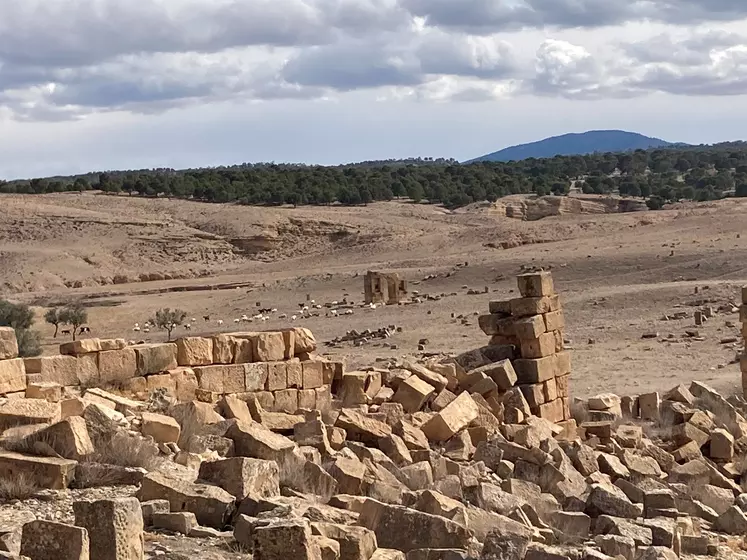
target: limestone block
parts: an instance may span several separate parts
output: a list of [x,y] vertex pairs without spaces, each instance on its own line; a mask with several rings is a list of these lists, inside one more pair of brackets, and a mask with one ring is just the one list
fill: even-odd
[[303,388],[303,368],[301,362],[288,362],[286,365],[286,378],[287,388],[293,388],[298,389]]
[[332,401],[332,397],[330,385],[325,385],[321,387],[314,390],[316,394],[316,405],[315,409],[319,411],[324,412],[331,410]]
[[517,376],[518,383],[525,384],[541,383],[553,378],[556,376],[557,368],[557,355],[555,356],[550,356],[533,359],[518,359],[513,361],[513,366]]
[[302,518],[274,521],[254,528],[253,534],[254,560],[315,560],[321,560],[319,548],[312,536],[308,520]]
[[479,372],[484,373],[494,381],[499,391],[504,392],[514,386],[518,378],[511,361],[506,359],[480,367],[469,373]]
[[60,400],[61,420],[72,416],[82,416],[87,405],[83,399],[79,397],[73,397],[64,399]]
[[210,366],[202,366],[193,368],[198,381],[199,389],[219,394],[224,393],[224,366],[220,365],[212,365]]
[[559,296],[558,295],[543,297],[531,297],[517,298],[510,301],[511,315],[515,317],[523,317],[537,315],[559,310],[560,306]]
[[711,433],[710,456],[712,459],[726,461],[732,461],[734,454],[734,437],[727,430],[721,429],[716,429]]
[[282,332],[284,343],[284,359],[288,360],[292,359],[295,355],[295,330],[291,329],[283,330]]
[[227,491],[239,500],[249,497],[256,500],[280,495],[278,465],[273,461],[240,457],[235,457],[214,461],[202,462],[199,472],[199,479],[215,484]]
[[[150,375],[145,379],[146,383],[144,392],[148,393],[160,389],[165,389],[167,393],[173,396],[176,396],[177,392],[176,388],[177,382],[174,376],[167,372],[168,373],[160,374]],[[142,392],[144,391],[133,391],[136,392]]]
[[534,384],[519,385],[519,387],[530,407],[536,408],[545,403],[546,401],[543,383],[538,383]]
[[249,392],[262,391],[264,390],[268,383],[269,371],[268,364],[263,362],[256,363],[245,363],[245,390]]
[[59,403],[51,403],[43,400],[35,399],[25,399],[10,400],[0,406],[0,431],[15,426],[34,424],[50,424],[60,420],[61,412],[61,408]]
[[287,366],[285,362],[275,362],[267,364],[268,370],[268,375],[266,389],[272,392],[282,390],[287,388]]
[[[224,334],[219,334],[212,337],[212,364],[225,364],[240,363],[235,361],[235,353],[236,339],[230,335]],[[194,364],[197,365],[205,365],[203,364]]]
[[20,550],[21,557],[33,560],[90,560],[90,544],[88,531],[84,528],[38,519],[27,523],[23,526]]
[[173,343],[165,343],[161,344],[145,344],[137,345],[132,347],[136,353],[138,375],[144,376],[158,373],[172,369],[177,367],[177,346]]
[[240,364],[241,363],[250,363],[254,362],[253,343],[251,339],[243,339],[237,338],[234,343],[234,363]]
[[60,345],[60,354],[76,356],[101,351],[102,349],[100,340],[97,338],[88,338],[64,343]]
[[297,327],[292,329],[294,332],[294,355],[298,355],[304,353],[310,353],[316,351],[317,347],[317,343],[313,334],[309,329],[301,327]]
[[544,333],[533,339],[520,340],[520,351],[523,359],[536,359],[546,357],[552,357],[555,353],[555,335],[552,333]]
[[5,360],[15,358],[18,356],[18,348],[15,330],[11,327],[0,327],[0,360]]
[[193,369],[188,367],[178,367],[168,372],[170,376],[174,379],[175,385],[175,392],[174,396],[181,402],[191,401],[195,399],[195,392],[199,387],[199,383]]
[[246,391],[246,366],[242,364],[236,365],[227,365],[221,366],[223,369],[223,393],[242,393]]
[[536,315],[520,319],[514,321],[513,326],[514,333],[521,341],[537,339],[541,335],[547,332],[545,321],[542,315]]
[[99,341],[100,351],[114,350],[118,350],[127,347],[127,341],[124,339],[100,339]]
[[88,532],[90,540],[90,551],[92,559],[109,560],[142,560],[144,556],[143,518],[140,503],[136,498],[120,498],[94,501],[78,501],[73,503],[76,525],[85,528]]
[[188,512],[166,512],[152,514],[152,527],[159,529],[164,529],[171,532],[188,536],[192,535],[193,531],[199,526],[195,514]]
[[214,340],[209,338],[197,337],[186,337],[176,340],[177,354],[177,362],[179,366],[194,366],[211,365],[213,362]]
[[27,358],[24,361],[27,374],[40,374],[42,381],[52,382],[57,383],[63,386],[74,386],[79,384],[78,377],[78,360],[75,356],[65,355],[58,355],[45,357]]
[[640,417],[644,420],[658,420],[660,415],[660,410],[661,400],[658,392],[649,393],[640,395],[638,399]]
[[569,398],[569,389],[570,375],[563,375],[555,378],[557,396],[563,398]]
[[219,404],[220,409],[223,416],[228,419],[232,419],[234,418],[240,421],[250,423],[254,421],[247,405],[247,403],[234,396],[226,395],[221,400]]
[[483,332],[489,336],[499,336],[509,338],[515,336],[515,319],[491,312],[490,314],[478,316],[478,325]]
[[24,443],[31,448],[38,441],[43,442],[63,458],[81,461],[95,453],[95,449],[89,434],[85,420],[79,416],[72,416],[42,429],[24,438]]
[[99,359],[99,353],[90,353],[77,356],[77,373],[78,383],[83,386],[94,386],[100,384]]
[[317,393],[315,389],[306,389],[298,391],[298,410],[316,410],[317,404]]
[[29,383],[26,389],[26,399],[41,399],[50,402],[60,402],[62,395],[62,388],[60,384],[52,382],[40,382],[36,383]]
[[321,387],[323,384],[323,362],[308,361],[302,363],[303,379],[303,389],[315,389]]
[[171,511],[188,511],[194,513],[200,525],[222,529],[228,521],[232,513],[235,499],[232,495],[217,486],[193,483],[163,472],[151,472],[144,477],[140,488],[137,493],[137,497],[141,502],[157,499],[169,500]]
[[536,415],[551,422],[556,423],[564,420],[565,418],[563,405],[563,401],[560,399],[556,399],[545,403],[538,406],[536,411],[533,411]]
[[21,391],[25,391],[27,382],[25,367],[23,359],[17,358],[15,359],[0,360],[0,394],[4,394]]
[[435,392],[434,387],[422,380],[417,375],[412,375],[400,384],[393,398],[393,402],[400,403],[403,407],[405,412],[412,413],[419,411],[422,407]]
[[100,381],[105,384],[114,384],[126,381],[128,379],[137,376],[137,356],[135,350],[131,348],[124,348],[126,349],[99,352],[98,359]]
[[177,443],[179,439],[181,428],[177,420],[172,417],[154,413],[142,412],[142,424],[141,431],[144,436],[150,436],[158,443]]
[[520,294],[524,297],[538,297],[551,296],[555,294],[552,276],[549,271],[542,271],[517,275],[517,281]]
[[298,389],[287,389],[274,392],[275,398],[275,410],[278,412],[284,412],[288,414],[294,414],[298,409]]
[[[565,323],[564,316],[562,310],[557,310],[559,311],[550,312],[543,315],[545,326],[546,332],[558,332],[562,331],[565,327]],[[562,332],[560,337],[562,340]]]
[[556,380],[558,378],[553,378],[543,383],[543,390],[544,398],[545,402],[549,402],[561,397],[558,393]]
[[11,479],[23,473],[33,481],[38,488],[61,490],[67,488],[74,478],[77,461],[52,457],[25,456],[21,454],[5,451],[0,451],[0,478],[7,478]]
[[253,344],[253,357],[255,361],[280,361],[284,359],[285,355],[285,344],[282,332],[265,332],[258,333],[252,338]]
[[571,373],[571,357],[570,352],[565,351],[561,351],[556,353],[555,358],[555,370],[556,376],[560,376],[567,375]]
[[421,428],[430,441],[446,441],[468,426],[472,421],[476,419],[479,413],[478,406],[468,393],[461,393],[456,399],[440,412],[433,416]]

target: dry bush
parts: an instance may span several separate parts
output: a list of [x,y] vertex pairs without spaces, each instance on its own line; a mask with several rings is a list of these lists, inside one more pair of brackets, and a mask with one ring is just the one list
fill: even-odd
[[0,501],[25,500],[32,497],[40,490],[32,478],[24,473],[18,473],[15,475],[7,475],[4,477],[0,477]]
[[128,434],[118,433],[113,435],[109,441],[97,441],[95,447],[97,452],[87,459],[91,462],[128,467],[140,467],[150,471],[157,469],[163,460],[159,455],[158,447],[153,442]]

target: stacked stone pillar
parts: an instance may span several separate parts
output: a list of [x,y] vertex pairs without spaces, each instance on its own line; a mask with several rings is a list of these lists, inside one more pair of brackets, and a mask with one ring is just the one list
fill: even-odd
[[743,352],[740,358],[740,366],[742,377],[742,384],[744,395],[747,399],[747,286],[743,286],[741,290],[741,296],[742,304],[740,307],[740,320],[742,324],[741,331],[744,344]]
[[512,364],[517,376],[517,382],[533,414],[558,424],[571,419],[569,407],[569,378],[571,369],[570,354],[564,350],[564,317],[559,296],[555,292],[551,274],[546,271],[523,274],[517,277],[519,290],[522,297],[510,300],[490,302],[490,314],[479,317],[480,325],[485,333],[491,335],[491,345],[509,345],[514,347]]

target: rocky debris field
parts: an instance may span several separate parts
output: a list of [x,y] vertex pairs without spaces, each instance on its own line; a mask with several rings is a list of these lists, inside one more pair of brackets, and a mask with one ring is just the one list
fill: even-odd
[[[319,363],[332,398],[291,413],[267,409],[267,391],[230,392],[226,381],[235,379],[235,366],[225,366],[223,382],[215,380],[216,366],[206,366],[189,400],[167,383],[136,395],[114,387],[64,386],[35,379],[24,391],[6,390],[0,405],[0,558],[40,560],[161,559],[348,560],[657,560],[705,556],[731,558],[747,557],[747,468],[747,402],[739,395],[723,396],[702,382],[674,386],[669,392],[619,396],[608,392],[581,400],[567,396],[568,351],[555,345],[562,324],[547,295],[529,295],[533,291],[552,293],[552,282],[540,273],[518,285],[524,298],[491,304],[490,314],[480,321],[492,344],[459,356],[393,362],[360,371],[346,371],[315,354],[313,334],[303,331],[303,357],[286,355],[284,387],[291,386],[291,364]],[[16,363],[14,341],[5,330],[0,335],[0,361]],[[180,346],[195,361],[206,342],[193,340]],[[519,344],[498,344],[494,337],[517,338]],[[254,375],[262,363],[252,362],[243,371]]]

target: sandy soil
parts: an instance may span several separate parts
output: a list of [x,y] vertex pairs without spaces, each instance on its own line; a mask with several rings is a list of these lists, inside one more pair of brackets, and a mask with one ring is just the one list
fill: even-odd
[[[699,305],[726,306],[737,302],[740,286],[747,283],[747,201],[732,200],[677,207],[666,211],[617,214],[560,215],[531,222],[510,219],[482,204],[452,213],[440,207],[393,202],[354,208],[261,208],[85,194],[35,196],[3,195],[0,199],[0,284],[6,297],[35,304],[40,318],[45,306],[80,301],[87,304],[93,336],[164,341],[165,333],[132,333],[133,324],[145,322],[159,307],[179,307],[198,319],[193,334],[238,330],[233,319],[255,313],[258,304],[292,315],[308,295],[319,304],[344,298],[362,302],[362,276],[368,269],[400,271],[421,294],[447,294],[442,299],[415,305],[355,310],[354,315],[334,318],[322,316],[294,322],[274,318],[261,325],[266,329],[295,324],[310,327],[320,341],[328,341],[349,331],[396,325],[404,330],[385,342],[398,345],[395,351],[376,340],[363,346],[321,347],[323,353],[345,355],[352,367],[373,364],[379,359],[417,353],[418,340],[428,338],[427,352],[460,352],[488,342],[477,326],[476,314],[486,312],[489,300],[515,297],[513,276],[525,265],[552,267],[557,289],[562,292],[574,360],[572,393],[581,396],[607,390],[625,394],[664,389],[697,378],[729,392],[739,386],[738,345],[720,341],[739,336],[738,314],[723,311],[697,330],[702,341],[686,337],[685,331],[694,329],[692,313]],[[45,336],[45,353],[55,352],[51,326],[38,324]],[[689,318],[663,322],[663,316],[687,310]],[[659,332],[659,339],[641,339],[648,332]],[[488,288],[490,293],[470,296],[468,292]],[[141,278],[172,278],[153,281],[136,281]]]

